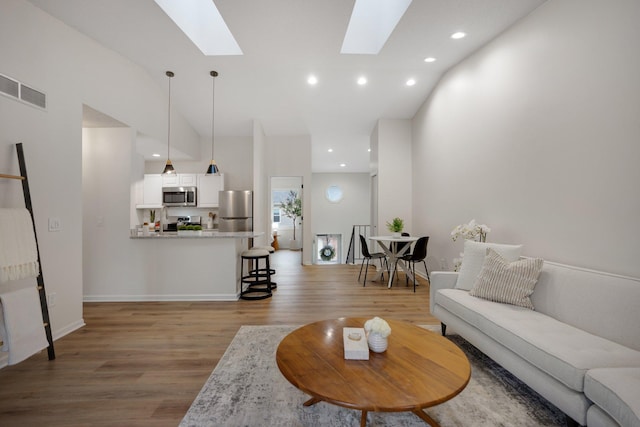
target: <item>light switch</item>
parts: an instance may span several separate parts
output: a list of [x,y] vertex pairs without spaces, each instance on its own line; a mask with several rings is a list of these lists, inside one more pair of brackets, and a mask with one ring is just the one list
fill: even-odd
[[50,217],[48,220],[48,231],[50,232],[54,232],[61,231],[62,227],[60,219],[55,217]]

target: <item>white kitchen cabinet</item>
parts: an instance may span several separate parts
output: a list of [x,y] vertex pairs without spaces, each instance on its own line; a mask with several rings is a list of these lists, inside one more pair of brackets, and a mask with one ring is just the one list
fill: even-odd
[[177,174],[175,175],[162,176],[162,187],[169,187],[192,186],[197,186],[197,174]]
[[175,187],[179,186],[178,181],[178,175],[176,174],[174,175],[162,175],[162,187]]
[[142,186],[142,194],[138,196],[138,202],[136,206],[138,208],[157,208],[162,207],[162,187],[163,183],[161,174],[145,174]]
[[224,173],[219,176],[211,175],[198,175],[197,178],[198,183],[197,184],[198,191],[197,198],[197,206],[202,208],[217,207],[219,206],[219,197],[218,192],[224,190]]

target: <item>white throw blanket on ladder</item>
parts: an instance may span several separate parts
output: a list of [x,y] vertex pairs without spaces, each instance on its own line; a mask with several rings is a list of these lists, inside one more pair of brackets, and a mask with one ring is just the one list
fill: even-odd
[[9,365],[16,364],[49,346],[45,334],[38,292],[35,286],[28,287],[0,294],[0,300],[4,317],[4,324],[6,332],[5,343],[3,349],[7,349],[9,353]]
[[[0,293],[1,312],[4,322],[4,343],[2,350],[9,351],[9,365],[15,364],[48,347],[40,304],[40,298],[36,285]],[[0,283],[39,276],[37,248],[31,215],[27,209],[0,209]],[[8,289],[6,284],[2,289]]]
[[37,253],[37,249],[31,216],[27,209],[0,209],[0,283],[30,277],[37,277],[39,273],[39,269]]

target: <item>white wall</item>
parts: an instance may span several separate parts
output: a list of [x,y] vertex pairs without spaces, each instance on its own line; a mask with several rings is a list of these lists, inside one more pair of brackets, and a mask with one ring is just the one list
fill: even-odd
[[381,235],[389,233],[385,223],[392,221],[396,216],[404,220],[404,230],[414,235],[412,217],[413,213],[412,208],[412,129],[410,120],[394,119],[380,119],[371,136],[372,148],[372,166],[378,168],[371,171],[378,174],[378,180],[377,233]]
[[[370,173],[317,173],[312,175],[311,201],[313,217],[312,231],[314,239],[317,234],[342,234],[342,250],[340,262],[344,263],[345,261],[354,225],[369,225],[370,211]],[[339,186],[343,192],[343,199],[336,203],[330,202],[325,196],[326,189],[333,185]],[[312,260],[317,259],[317,254],[313,253]],[[355,244],[359,245],[358,237],[356,236]],[[323,246],[316,246],[316,251]]]
[[[18,174],[14,143],[24,142],[46,289],[48,293],[56,293],[56,304],[50,311],[54,338],[67,333],[83,324],[82,315],[82,107],[83,103],[107,114],[143,133],[161,140],[166,138],[166,90],[139,67],[61,23],[24,0],[3,0],[0,16],[0,73],[10,76],[46,93],[48,105],[46,112],[0,95],[0,172]],[[197,155],[198,137],[178,112],[172,115],[172,138],[184,153]],[[19,206],[22,201],[21,188],[3,181],[0,185],[0,207]],[[47,232],[48,217],[59,218],[63,228],[58,232]],[[130,173],[130,164],[123,166],[124,173]],[[125,204],[122,211],[129,212]]]
[[254,199],[253,201],[254,217],[253,219],[254,231],[266,233],[265,235],[254,240],[254,245],[269,245],[271,241],[268,235],[271,231],[270,209],[268,205],[270,198],[268,194],[269,188],[268,182],[269,176],[267,171],[267,167],[265,155],[266,145],[266,137],[263,129],[260,123],[256,120],[253,121],[253,169],[254,173],[253,178]]
[[455,225],[474,219],[493,228],[487,241],[525,244],[524,254],[554,261],[627,275],[640,277],[640,228],[636,226],[640,214],[639,169],[640,153],[640,50],[637,43],[640,38],[640,1],[618,0],[612,3],[595,0],[548,1],[519,23],[447,73],[414,118],[413,133],[414,230],[431,236],[429,252],[438,259],[446,258],[448,266],[461,250],[462,242],[452,242],[448,234]]
[[[302,260],[304,264],[311,264],[312,238],[311,227],[312,217],[310,189],[311,185],[311,137],[307,135],[300,135],[296,136],[267,136],[263,157],[265,161],[265,172],[264,179],[274,176],[297,176],[302,177],[303,187],[302,202],[304,220],[303,225],[303,251]],[[266,197],[264,206],[267,210],[269,197]],[[265,229],[270,226],[272,222],[265,222]]]
[[[140,254],[138,254],[129,238],[130,212],[128,208],[130,200],[131,174],[126,168],[130,166],[135,144],[135,132],[129,128],[92,128],[83,130],[82,151],[83,159],[82,204],[83,219],[82,223],[83,235],[83,295],[103,295],[111,293],[115,289],[120,289],[120,293],[124,293],[127,288],[135,288],[129,282],[134,270],[139,269]],[[118,165],[118,173],[113,173],[114,165]]]
[[[226,136],[216,138],[214,149],[215,160],[225,178],[225,190],[253,190],[253,137],[236,137]],[[172,163],[178,173],[190,173],[205,174],[211,159],[211,139],[200,139],[199,157],[194,161],[172,159]],[[144,167],[146,173],[161,173],[164,169],[166,158],[159,161],[146,161]]]

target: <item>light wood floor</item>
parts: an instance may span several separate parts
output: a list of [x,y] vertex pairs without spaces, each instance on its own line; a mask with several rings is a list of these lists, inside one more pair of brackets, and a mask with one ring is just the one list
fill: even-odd
[[428,282],[421,280],[415,295],[412,286],[406,287],[403,274],[396,286],[387,290],[386,283],[370,282],[364,287],[356,281],[360,266],[342,265],[300,266],[300,252],[277,251],[272,260],[276,267],[278,288],[272,298],[260,301],[211,302],[105,303],[88,303],[83,306],[86,326],[56,341],[56,361],[48,361],[45,351],[21,363],[0,370],[0,426],[177,426],[241,325],[287,324],[298,325],[318,320],[348,316],[395,318],[418,324],[436,324],[437,320],[429,314]]

